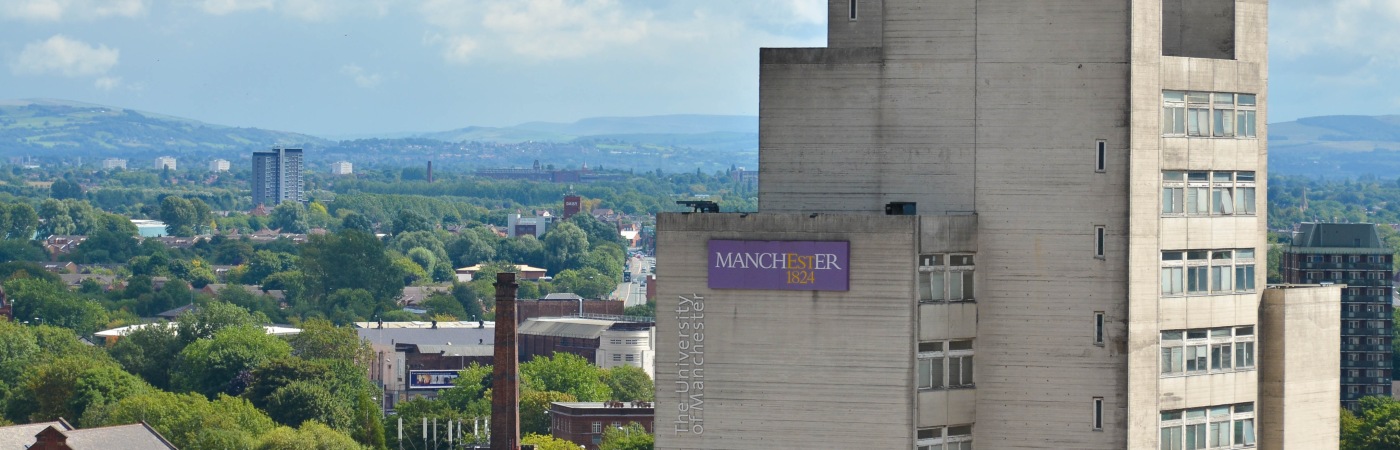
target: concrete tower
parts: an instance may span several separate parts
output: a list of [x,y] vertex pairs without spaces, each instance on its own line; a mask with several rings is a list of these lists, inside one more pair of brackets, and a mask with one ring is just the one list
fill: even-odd
[[[761,49],[759,214],[666,214],[658,219],[658,267],[665,275],[658,302],[657,448],[854,448],[1137,449],[1255,446],[1258,439],[1259,348],[1282,343],[1258,342],[1265,272],[1267,2],[1263,0],[1004,1],[830,0],[827,48]],[[1336,407],[1317,410],[1318,429],[1335,429]],[[1327,348],[1289,341],[1289,356],[1315,350],[1325,360]],[[1326,296],[1300,287],[1286,293],[1314,299]]]

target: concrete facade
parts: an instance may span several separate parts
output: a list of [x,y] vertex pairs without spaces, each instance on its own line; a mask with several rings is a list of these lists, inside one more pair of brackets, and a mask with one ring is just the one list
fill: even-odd
[[1260,315],[1260,347],[1259,448],[1264,450],[1287,449],[1302,449],[1335,450],[1339,447],[1340,432],[1337,426],[1322,426],[1339,422],[1339,392],[1336,385],[1340,370],[1338,365],[1329,363],[1340,359],[1340,328],[1341,306],[1340,291],[1334,287],[1286,285],[1268,288],[1264,293]]
[[[1123,449],[1194,448],[1184,439],[1204,439],[1208,416],[1218,447],[1255,447],[1259,399],[1259,310],[1266,280],[1267,1],[1263,0],[1163,2],[1159,0],[999,1],[831,0],[827,48],[761,50],[759,213],[664,215],[658,218],[657,264],[666,274],[658,299],[657,448],[891,448],[930,447]],[[705,241],[712,239],[850,242],[850,291],[709,290]],[[669,426],[696,422],[677,383],[686,376],[676,347],[691,340],[677,328],[695,321],[685,309],[697,296],[706,299],[704,434]],[[881,216],[890,202],[915,203],[916,217]],[[858,331],[843,343],[816,330],[836,325]],[[974,368],[954,379],[953,365]],[[945,376],[925,383],[924,370]]]

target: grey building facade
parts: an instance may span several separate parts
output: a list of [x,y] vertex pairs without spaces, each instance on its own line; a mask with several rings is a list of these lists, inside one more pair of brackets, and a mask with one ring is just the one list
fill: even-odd
[[[876,0],[830,0],[827,48],[761,49],[759,212],[748,214],[668,214],[658,217],[657,448],[734,449],[741,448],[1094,449],[1277,448],[1294,429],[1283,427],[1269,444],[1257,430],[1282,412],[1261,410],[1261,388],[1276,380],[1261,375],[1262,348],[1285,349],[1292,355],[1333,355],[1318,343],[1287,338],[1308,334],[1264,319],[1290,320],[1307,314],[1260,315],[1264,294],[1266,157],[1267,1],[1181,1],[1162,0],[1043,2]],[[848,245],[844,289],[807,289],[790,285],[824,282],[800,268],[782,287],[749,285],[749,276],[726,273],[739,253],[715,251],[716,246],[809,246]],[[753,272],[804,265],[800,251],[791,259],[760,252],[741,266]],[[1314,429],[1335,429],[1337,410],[1294,410],[1319,421]],[[1327,288],[1297,288],[1274,293],[1280,300],[1325,297]],[[1312,399],[1336,397],[1322,371]],[[1259,342],[1265,328],[1288,331],[1272,342]],[[1301,328],[1322,336],[1335,331],[1302,322]],[[1272,390],[1275,401],[1293,392]]]
[[1342,286],[1341,305],[1341,401],[1344,406],[1355,409],[1363,396],[1392,396],[1392,344],[1393,316],[1392,297],[1393,253],[1381,239],[1374,224],[1304,223],[1293,236],[1293,240],[1285,249],[1280,272],[1286,283],[1327,283]]
[[305,202],[304,181],[302,172],[303,164],[303,150],[292,148],[277,148],[269,151],[254,151],[252,158],[253,170],[252,191],[253,203],[270,206],[274,206],[285,201]]

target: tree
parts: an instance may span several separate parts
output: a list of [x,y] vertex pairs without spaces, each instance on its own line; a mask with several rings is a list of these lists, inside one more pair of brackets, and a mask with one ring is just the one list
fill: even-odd
[[197,392],[213,397],[220,393],[237,394],[241,392],[233,382],[240,372],[249,371],[270,360],[290,355],[291,347],[282,339],[267,334],[261,327],[239,326],[221,330],[215,333],[212,338],[195,341],[184,349],[177,360],[178,368],[173,383],[182,390]]
[[288,201],[279,204],[275,207],[270,215],[269,228],[278,229],[284,233],[306,233],[309,229],[308,214],[306,209],[300,202]]
[[37,231],[41,237],[56,235],[69,235],[74,234],[77,227],[69,213],[68,205],[56,199],[49,198],[41,202],[38,212],[41,222]]
[[557,438],[547,434],[536,434],[530,433],[524,435],[520,442],[523,444],[534,445],[536,450],[578,450],[578,445],[566,440]]
[[390,301],[400,295],[404,285],[402,275],[385,252],[384,245],[371,234],[353,230],[343,230],[333,234],[311,236],[310,240],[301,247],[301,264],[309,298],[320,299],[339,289],[362,289],[372,294],[375,301]]
[[81,187],[78,183],[63,179],[58,179],[50,186],[51,192],[51,197],[57,199],[79,199],[83,197],[83,192]]
[[56,282],[41,278],[25,278],[12,278],[3,284],[4,290],[13,306],[13,315],[20,320],[41,321],[46,324],[67,328],[83,334],[89,334],[102,329],[108,318],[108,311],[94,300],[77,296],[71,292],[60,282]]
[[1342,410],[1341,429],[1341,450],[1376,450],[1400,448],[1400,402],[1390,397],[1369,396],[1360,399],[1360,412],[1355,414],[1347,410]]
[[633,401],[654,401],[655,394],[653,381],[643,368],[623,365],[604,370],[602,379],[612,392],[612,400],[628,402]]
[[227,328],[246,327],[260,327],[268,323],[267,318],[250,312],[246,309],[233,304],[217,302],[210,302],[183,313],[176,318],[175,328],[179,339],[186,344],[201,339],[207,339],[212,337],[217,333]]
[[33,207],[26,203],[16,203],[8,206],[6,215],[7,219],[5,225],[4,234],[7,239],[15,239],[28,240],[33,238],[39,225],[39,216]]
[[303,424],[297,429],[284,426],[278,427],[262,437],[256,449],[261,450],[332,450],[366,448],[346,435],[316,421],[310,421]]
[[293,355],[306,359],[334,359],[361,365],[368,365],[371,351],[367,340],[361,339],[352,327],[338,327],[326,320],[313,318],[305,321],[301,325],[302,331],[289,339]]
[[567,269],[578,268],[589,247],[589,243],[586,233],[574,224],[565,222],[552,227],[543,238],[543,242],[547,269],[556,273]]
[[169,388],[171,363],[185,346],[177,336],[173,324],[158,322],[151,325],[133,330],[116,342],[110,349],[110,354],[126,371],[138,375],[153,386],[163,389]]
[[428,231],[434,229],[434,223],[424,215],[409,209],[402,209],[395,217],[393,221],[393,230],[395,235],[416,231]]
[[178,448],[254,448],[258,437],[272,430],[276,423],[246,400],[222,395],[211,401],[200,395],[191,393],[179,394],[161,391],[152,391],[130,396],[117,402],[92,408],[86,412],[81,421],[86,428],[127,424],[145,421]]
[[599,445],[599,450],[654,450],[654,437],[640,424],[633,422],[621,428],[608,428],[604,430],[602,441]]
[[456,239],[447,244],[447,251],[451,256],[453,261],[460,267],[465,267],[493,260],[497,255],[496,249],[492,242],[478,233],[473,231],[463,233]]
[[370,292],[363,289],[339,289],[332,293],[324,302],[324,308],[332,322],[342,324],[365,319],[373,314],[379,304]]
[[451,295],[462,305],[464,314],[462,320],[483,320],[483,315],[482,306],[474,290],[472,290],[468,284],[458,282],[453,284]]
[[595,246],[604,243],[611,243],[619,245],[623,244],[623,240],[616,226],[612,224],[604,223],[598,220],[590,214],[582,213],[571,216],[568,222],[577,226],[586,233],[589,242]]
[[160,207],[160,218],[165,223],[167,234],[174,236],[193,236],[200,226],[198,213],[192,202],[183,198],[171,195],[161,200]]
[[469,315],[458,300],[450,294],[434,293],[427,300],[423,301],[421,305],[428,310],[429,316],[450,316],[456,320],[468,320]]
[[612,395],[611,389],[602,380],[602,369],[590,363],[582,357],[569,353],[560,352],[548,357],[537,357],[520,365],[521,384],[538,391],[555,391],[569,394],[584,402],[595,402],[611,400]]
[[342,220],[341,228],[362,231],[368,233],[373,233],[374,229],[373,224],[370,219],[361,214],[351,212],[343,217]]

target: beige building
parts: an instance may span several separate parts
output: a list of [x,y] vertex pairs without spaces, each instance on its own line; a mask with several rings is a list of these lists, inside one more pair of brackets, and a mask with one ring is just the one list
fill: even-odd
[[331,164],[331,173],[334,175],[348,175],[353,174],[353,164],[347,161],[338,161]]
[[[1338,362],[1337,346],[1289,336],[1337,334],[1337,312],[1313,330],[1296,314],[1260,312],[1265,292],[1267,5],[1266,1],[1079,1],[1074,3],[888,0],[831,0],[827,48],[761,50],[759,214],[667,214],[658,218],[658,267],[665,275],[658,302],[657,449],[804,448],[1033,449],[1336,448],[1336,439],[1288,439],[1299,427],[1262,428],[1273,421],[1309,417],[1315,429],[1336,429],[1336,371],[1307,371],[1301,360]],[[1281,306],[1335,295],[1336,287],[1300,287],[1273,292]],[[1277,389],[1287,379],[1314,379],[1316,391]]]
[[225,172],[229,171],[230,167],[230,163],[228,160],[220,159],[216,159],[209,162],[209,171],[214,172]]
[[172,170],[176,170],[176,159],[172,157],[164,156],[158,157],[154,160],[153,167],[158,170],[168,169],[174,171]]

